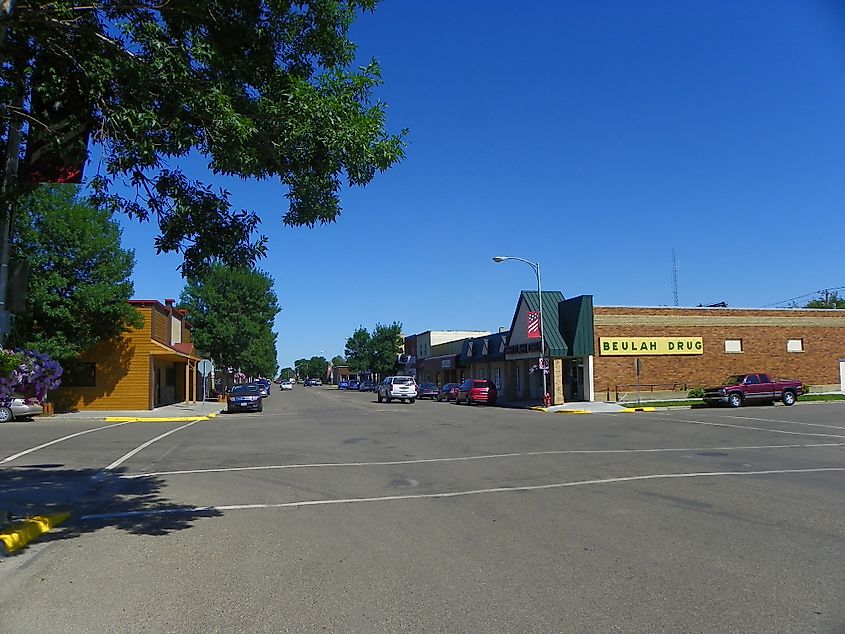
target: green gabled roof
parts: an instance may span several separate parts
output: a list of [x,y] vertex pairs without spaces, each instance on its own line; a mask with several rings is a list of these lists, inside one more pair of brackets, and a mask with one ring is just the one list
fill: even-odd
[[[561,291],[542,291],[543,304],[542,308],[543,326],[543,333],[546,347],[551,357],[562,357],[569,356],[569,348],[561,334],[559,320],[559,303],[565,299]],[[540,311],[539,295],[537,291],[525,291],[521,292],[511,324],[511,332],[514,332],[515,324],[522,302],[526,302],[528,311],[535,312]]]

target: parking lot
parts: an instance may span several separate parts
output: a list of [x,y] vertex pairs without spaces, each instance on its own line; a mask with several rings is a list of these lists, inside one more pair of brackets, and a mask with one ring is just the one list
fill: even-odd
[[59,630],[149,631],[252,629],[256,631],[583,631],[834,632],[845,631],[845,569],[845,405],[825,404],[576,416],[430,402],[378,404],[374,394],[298,387],[288,393],[273,392],[262,413],[225,415],[200,423],[106,425],[44,421],[0,426],[1,460],[41,445],[46,446],[1,464],[0,498],[32,509],[68,505],[74,514],[65,525],[22,554],[0,563],[0,599],[0,630],[27,631],[59,622]]

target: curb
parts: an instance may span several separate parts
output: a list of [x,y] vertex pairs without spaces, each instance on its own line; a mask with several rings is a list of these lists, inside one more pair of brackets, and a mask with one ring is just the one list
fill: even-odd
[[577,415],[590,414],[595,413],[588,410],[578,409],[574,409],[570,410],[560,410],[553,413],[560,414],[573,414]]
[[0,532],[0,541],[5,544],[5,553],[0,550],[0,554],[9,554],[23,548],[31,542],[63,522],[71,515],[67,512],[43,516],[35,516],[14,524],[7,529]]
[[647,412],[653,412],[657,411],[657,407],[637,407],[633,408],[626,408],[621,411],[624,413]]
[[112,423],[121,422],[191,422],[206,421],[218,416],[219,412],[201,416],[177,417],[105,417],[103,421]]

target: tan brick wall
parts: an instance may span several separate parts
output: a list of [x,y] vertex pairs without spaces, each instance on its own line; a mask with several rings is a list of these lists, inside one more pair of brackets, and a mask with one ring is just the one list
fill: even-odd
[[[596,353],[595,360],[595,388],[598,396],[618,385],[633,385],[636,381],[633,357],[609,357],[599,355],[599,337],[656,336],[703,337],[704,354],[695,356],[642,356],[641,384],[646,385],[702,387],[720,382],[729,374],[756,371],[779,377],[800,380],[809,385],[835,384],[839,382],[839,358],[845,358],[845,310],[771,310],[638,308],[596,307],[594,322]],[[742,339],[743,353],[725,353],[724,346],[725,339]],[[787,353],[787,339],[803,339],[804,353]]]

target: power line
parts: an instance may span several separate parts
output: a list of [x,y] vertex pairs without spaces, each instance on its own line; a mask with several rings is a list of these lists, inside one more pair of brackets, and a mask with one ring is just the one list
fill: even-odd
[[843,290],[845,286],[841,286],[839,287],[834,287],[826,288],[812,292],[788,299],[776,302],[762,306],[765,308],[768,307],[773,307],[778,305],[787,303],[791,302],[808,297],[820,295],[827,292]]

